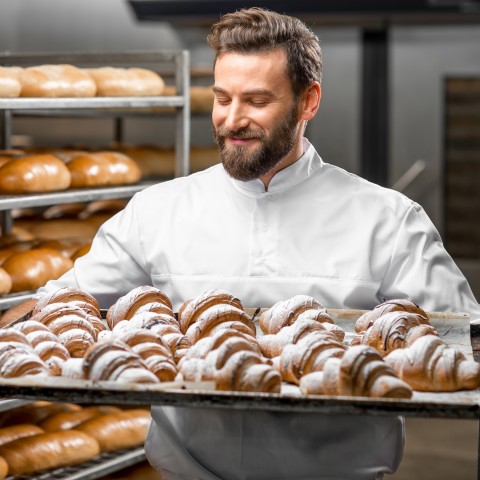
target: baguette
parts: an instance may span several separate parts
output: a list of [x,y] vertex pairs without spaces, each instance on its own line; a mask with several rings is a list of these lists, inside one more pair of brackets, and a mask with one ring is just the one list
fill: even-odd
[[0,97],[5,98],[14,98],[19,96],[21,91],[21,84],[18,78],[18,75],[21,69],[17,67],[0,67]]
[[23,475],[70,465],[75,465],[87,461],[99,454],[99,446],[96,440],[90,436],[80,431],[71,430],[69,431],[49,432],[16,440],[0,447],[0,456],[7,461],[9,474],[16,475]]
[[106,452],[135,447],[144,443],[151,419],[149,411],[144,409],[133,409],[131,410],[98,416],[75,427],[75,430],[78,430],[95,438],[100,446],[101,452]]

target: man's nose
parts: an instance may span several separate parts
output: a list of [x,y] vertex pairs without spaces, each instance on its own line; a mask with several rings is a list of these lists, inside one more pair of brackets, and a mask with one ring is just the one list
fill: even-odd
[[248,126],[249,122],[248,118],[245,111],[242,106],[235,102],[231,102],[225,121],[224,126],[229,130],[233,131],[237,131]]

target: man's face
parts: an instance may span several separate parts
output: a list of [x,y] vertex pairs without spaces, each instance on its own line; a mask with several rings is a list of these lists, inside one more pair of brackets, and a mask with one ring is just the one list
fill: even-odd
[[279,162],[291,153],[298,138],[297,104],[294,100],[289,81],[285,71],[285,54],[281,49],[259,55],[223,54],[217,60],[215,68],[215,99],[212,117],[214,137],[220,148],[221,159],[227,172],[234,178],[245,181],[258,178],[275,168]]

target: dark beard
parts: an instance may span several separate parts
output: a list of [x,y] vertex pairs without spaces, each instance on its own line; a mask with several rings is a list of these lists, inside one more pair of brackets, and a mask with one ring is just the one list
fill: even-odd
[[[279,123],[275,127],[270,136],[266,136],[263,130],[256,131],[247,128],[236,131],[231,131],[221,127],[217,131],[213,127],[214,134],[214,138],[220,149],[220,156],[225,169],[232,178],[243,181],[249,181],[258,178],[271,170],[287,155],[293,150],[296,132],[297,120],[297,106],[296,102],[288,115]],[[225,138],[233,136],[237,138],[255,138],[259,140],[261,144],[253,153],[248,153],[245,147],[239,146],[234,146],[226,147],[225,142]]]

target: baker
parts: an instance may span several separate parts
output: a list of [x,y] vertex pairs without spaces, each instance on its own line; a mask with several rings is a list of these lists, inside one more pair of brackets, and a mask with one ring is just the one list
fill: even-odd
[[[311,295],[330,308],[370,309],[385,299],[408,298],[430,311],[457,310],[480,318],[480,309],[466,280],[444,248],[440,236],[422,208],[404,195],[371,183],[323,161],[315,149],[303,136],[306,124],[316,115],[321,99],[322,58],[317,36],[298,19],[253,7],[224,15],[212,28],[208,40],[215,53],[213,124],[214,136],[220,150],[222,163],[199,173],[153,186],[136,194],[124,209],[101,227],[88,254],[78,259],[73,269],[40,290],[39,295],[66,286],[83,289],[94,295],[105,309],[130,290],[148,283],[166,292],[177,310],[181,303],[212,288],[226,289],[248,306],[268,306],[297,294]],[[403,422],[401,417],[350,416],[303,413],[157,407],[152,408],[153,421],[146,443],[147,459],[170,480],[247,480],[377,479],[397,468],[402,457],[404,440]]]

